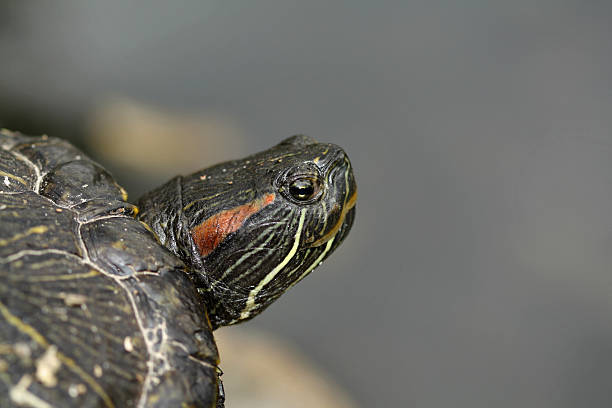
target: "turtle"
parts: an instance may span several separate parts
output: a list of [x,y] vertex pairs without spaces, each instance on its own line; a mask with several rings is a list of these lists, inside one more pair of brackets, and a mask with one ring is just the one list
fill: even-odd
[[346,237],[355,218],[357,190],[352,167],[344,149],[303,135],[295,135],[264,151],[239,160],[228,161],[185,176],[177,176],[130,204],[126,192],[107,170],[69,142],[57,137],[27,135],[2,129],[0,143],[0,407],[223,407],[224,401],[219,357],[213,334],[214,329],[252,319],[324,261]]

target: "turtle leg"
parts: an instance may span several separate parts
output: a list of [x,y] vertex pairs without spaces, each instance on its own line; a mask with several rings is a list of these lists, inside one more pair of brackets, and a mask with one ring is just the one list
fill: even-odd
[[216,408],[224,408],[225,396],[225,394],[222,379],[221,381],[221,376],[223,373],[219,368],[217,372],[218,380],[218,384],[217,403]]

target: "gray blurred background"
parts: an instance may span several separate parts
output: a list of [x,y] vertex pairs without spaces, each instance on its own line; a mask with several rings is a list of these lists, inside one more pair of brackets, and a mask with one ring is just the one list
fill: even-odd
[[[592,0],[440,1],[185,1],[6,1],[0,3],[0,126],[70,138],[112,169],[133,197],[178,172],[161,164],[165,155],[178,155],[182,172],[267,147],[298,131],[345,146],[354,164],[359,184],[358,217],[348,242],[323,266],[249,325],[291,342],[364,407],[612,407],[612,2]],[[114,122],[133,105],[171,116],[175,127],[194,120],[211,147],[194,148],[201,138],[189,125],[171,140],[180,153],[149,149],[144,157],[153,170],[135,169],[129,158],[120,161],[121,140],[112,139]],[[228,141],[225,149],[215,144],[215,129]]]

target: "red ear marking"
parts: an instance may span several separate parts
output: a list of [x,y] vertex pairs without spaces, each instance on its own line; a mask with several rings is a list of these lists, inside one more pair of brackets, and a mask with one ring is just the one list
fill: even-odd
[[229,234],[239,229],[247,219],[274,201],[275,197],[275,193],[271,193],[263,197],[237,207],[225,210],[213,215],[197,226],[191,232],[192,238],[199,249],[202,256],[204,257],[211,253]]

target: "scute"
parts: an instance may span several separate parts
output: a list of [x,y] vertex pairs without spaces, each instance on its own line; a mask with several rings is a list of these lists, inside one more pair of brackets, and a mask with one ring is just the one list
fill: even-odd
[[[218,356],[206,310],[181,261],[160,245],[146,226],[134,219],[135,207],[125,201],[125,193],[106,171],[69,143],[53,138],[34,138],[0,130],[0,273],[0,406],[122,407],[213,406],[216,401]],[[4,173],[9,181],[2,184]]]
[[[35,254],[22,256],[2,265],[0,269],[0,343],[5,351],[0,357],[11,369],[1,375],[3,380],[0,384],[0,406],[11,406],[12,401],[3,400],[15,392],[15,386],[24,379],[32,379],[32,387],[25,390],[50,403],[62,401],[62,406],[111,406],[119,401],[136,400],[147,372],[144,339],[133,319],[133,311],[128,298],[119,285],[96,270],[79,262],[77,258],[60,253],[42,251]],[[56,348],[55,357],[58,367],[44,371],[44,362],[41,358],[51,347]],[[123,340],[129,337],[134,345],[132,352],[124,351]]]
[[37,251],[51,249],[74,255],[80,255],[80,250],[75,235],[77,224],[70,212],[56,206],[49,201],[31,191],[27,191],[20,194],[0,194],[0,260],[24,250]]
[[152,273],[170,270],[179,274],[184,266],[180,260],[167,251],[163,250],[153,236],[143,224],[127,217],[106,217],[82,224],[80,229],[83,242],[90,259],[94,262],[102,266],[107,273],[119,276],[135,276],[141,272]]
[[122,200],[122,190],[114,181],[111,175],[99,166],[86,160],[74,160],[57,166],[53,171],[48,173],[42,178],[40,194],[49,198],[60,206],[72,206],[93,199]]
[[63,164],[76,160],[84,159],[93,163],[93,161],[85,155],[78,149],[66,141],[58,138],[40,137],[29,137],[12,132],[11,138],[14,144],[10,149],[12,152],[20,154],[29,159],[33,164],[41,169],[45,173]]
[[32,168],[22,161],[16,158],[15,155],[0,149],[0,192],[5,193],[15,193],[33,190],[36,180],[36,175]]

